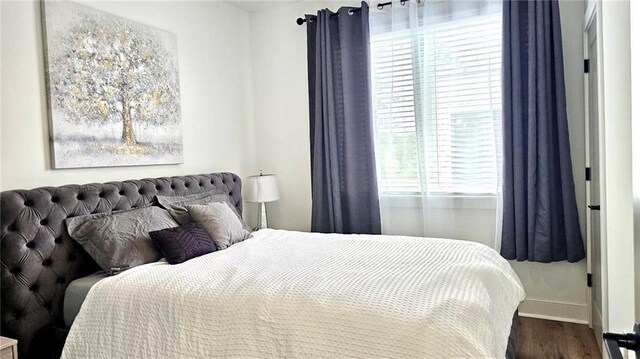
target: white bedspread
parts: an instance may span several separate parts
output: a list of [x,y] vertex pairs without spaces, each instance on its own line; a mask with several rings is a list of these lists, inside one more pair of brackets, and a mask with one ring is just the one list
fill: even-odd
[[161,262],[140,266],[101,281],[91,289],[69,333],[62,358],[432,358],[504,358],[513,314],[525,296],[521,283],[506,260],[487,246],[471,242],[441,239],[386,236],[315,234],[267,229],[255,233],[254,237],[224,250],[193,259],[177,266]]

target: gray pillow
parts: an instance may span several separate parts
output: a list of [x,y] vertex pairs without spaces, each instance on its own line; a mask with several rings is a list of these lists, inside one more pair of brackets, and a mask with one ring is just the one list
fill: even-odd
[[233,244],[243,241],[251,236],[251,232],[245,229],[242,223],[238,218],[228,203],[224,202],[215,202],[204,205],[187,205],[187,209],[193,219],[207,231],[218,249],[223,249],[228,247]]
[[94,214],[83,216],[73,217],[66,220],[69,235],[81,245],[103,270],[108,271],[115,268],[132,267],[142,264],[157,261],[163,257],[150,238],[149,232],[166,228],[179,226],[166,210],[154,206],[130,210]]
[[182,225],[193,221],[194,220],[186,208],[187,205],[200,205],[218,202],[225,202],[229,205],[244,227],[246,231],[251,231],[251,228],[242,218],[236,207],[232,204],[227,192],[227,188],[217,188],[212,190],[205,192],[181,196],[157,196],[158,203],[167,210],[176,221]]
[[226,188],[216,188],[212,190],[204,192],[179,196],[156,196],[159,204],[168,211],[175,220],[180,224],[185,224],[193,221],[186,208],[186,204],[204,204],[214,202],[220,202],[229,201],[229,197]]

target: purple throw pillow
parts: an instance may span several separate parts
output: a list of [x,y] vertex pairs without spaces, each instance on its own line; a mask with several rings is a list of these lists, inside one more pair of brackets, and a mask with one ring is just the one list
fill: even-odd
[[150,237],[170,264],[177,264],[202,255],[216,251],[217,249],[213,241],[207,232],[198,224],[191,222],[178,227],[149,232]]

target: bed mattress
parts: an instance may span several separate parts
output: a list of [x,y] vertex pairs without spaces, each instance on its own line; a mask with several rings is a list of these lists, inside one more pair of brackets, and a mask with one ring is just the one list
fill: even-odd
[[66,328],[70,328],[76,317],[91,287],[98,282],[108,276],[105,272],[99,271],[88,276],[77,279],[71,282],[65,291],[63,306],[63,317]]
[[154,263],[140,266],[100,281],[92,287],[70,331],[63,353],[63,358],[136,358],[153,357],[176,358],[265,358],[341,358],[422,358],[436,355],[442,358],[504,358],[507,351],[514,313],[524,297],[522,286],[508,263],[493,250],[479,243],[429,238],[305,233],[276,230],[261,230],[249,239],[224,250],[199,257],[177,265]]

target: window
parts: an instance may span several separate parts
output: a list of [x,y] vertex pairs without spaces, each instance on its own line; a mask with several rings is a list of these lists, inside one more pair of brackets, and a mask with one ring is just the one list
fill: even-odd
[[470,16],[431,23],[418,33],[405,30],[372,35],[371,46],[373,97],[373,111],[375,123],[379,185],[382,192],[388,194],[429,193],[452,194],[496,194],[500,181],[502,144],[501,121],[501,55],[502,29],[501,12],[497,10]]

